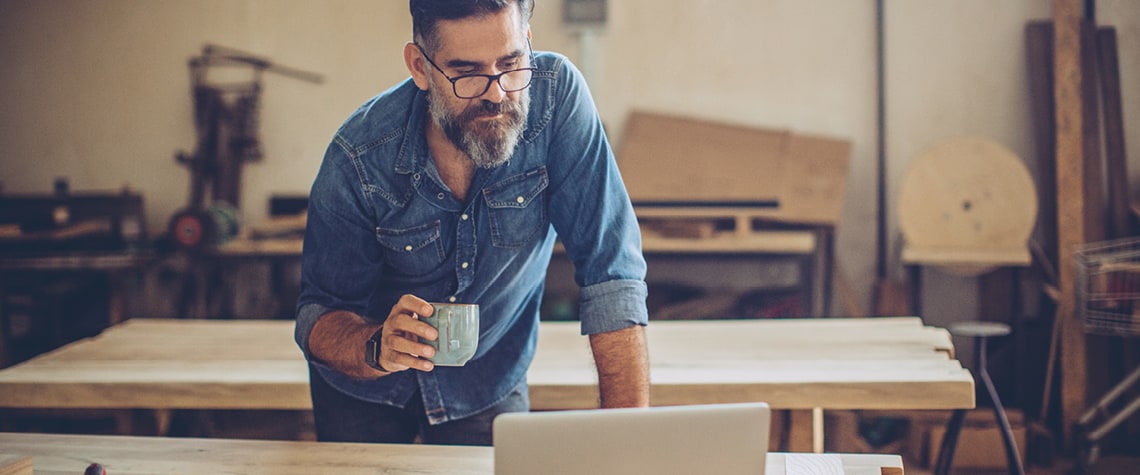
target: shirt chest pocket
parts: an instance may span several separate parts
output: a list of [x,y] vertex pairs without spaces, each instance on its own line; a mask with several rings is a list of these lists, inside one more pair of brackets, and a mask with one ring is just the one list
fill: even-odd
[[428,274],[442,264],[445,252],[441,240],[440,222],[437,220],[426,224],[407,228],[376,228],[376,236],[378,241],[384,249],[384,260],[397,271],[409,275],[421,275]]
[[492,242],[494,246],[509,248],[520,247],[531,241],[549,226],[544,191],[550,183],[545,166],[521,174],[513,176],[490,185],[481,191],[489,210]]

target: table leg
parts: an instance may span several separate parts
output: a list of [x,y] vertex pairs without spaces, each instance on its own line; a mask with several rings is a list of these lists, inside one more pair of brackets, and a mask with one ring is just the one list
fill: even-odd
[[4,275],[0,272],[0,368],[7,367],[7,354],[8,340],[10,332],[10,328],[7,301],[7,295]]
[[172,417],[172,409],[155,409],[153,415],[155,421],[156,435],[159,436],[165,436],[169,435]]
[[937,460],[935,464],[933,474],[936,475],[948,475],[953,459],[958,437],[966,415],[966,410],[959,409],[954,411],[941,442]]
[[788,410],[790,417],[788,429],[788,452],[810,452],[814,450],[812,429],[814,422],[812,410],[792,409]]
[[812,450],[815,453],[824,453],[824,416],[822,407],[816,407],[812,409],[813,427]]

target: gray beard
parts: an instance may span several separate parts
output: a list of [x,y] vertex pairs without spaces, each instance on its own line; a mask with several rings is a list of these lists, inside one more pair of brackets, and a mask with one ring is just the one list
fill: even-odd
[[[479,167],[486,169],[494,168],[507,162],[513,154],[515,148],[519,142],[529,113],[529,89],[522,90],[515,101],[504,100],[501,104],[482,100],[457,114],[447,107],[447,97],[443,94],[451,94],[450,88],[438,87],[433,83],[428,95],[429,111],[433,121],[459,150],[463,152]],[[500,113],[506,117],[506,121],[474,122],[481,115]],[[496,83],[490,87],[499,87]]]

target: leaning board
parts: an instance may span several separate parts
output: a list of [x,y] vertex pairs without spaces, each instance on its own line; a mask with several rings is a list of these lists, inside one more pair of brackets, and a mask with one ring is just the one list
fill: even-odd
[[775,130],[636,111],[629,116],[616,157],[633,202],[663,202],[686,204],[777,201],[779,207],[755,210],[761,216],[776,221],[809,224],[839,225],[849,166],[850,142],[843,140],[798,134],[787,130]]

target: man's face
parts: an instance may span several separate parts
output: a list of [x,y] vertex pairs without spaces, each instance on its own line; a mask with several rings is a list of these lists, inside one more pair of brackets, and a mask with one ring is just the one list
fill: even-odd
[[[504,92],[497,82],[493,82],[482,96],[463,100],[455,95],[450,81],[429,65],[429,77],[428,98],[432,120],[458,149],[464,152],[480,167],[491,168],[501,165],[511,157],[524,129],[529,109],[529,89],[510,93]],[[440,21],[436,31],[441,46],[432,59],[451,78],[472,74],[496,75],[502,72],[529,66],[530,51],[526,31],[521,23],[517,7],[512,7],[494,15],[451,21]]]

